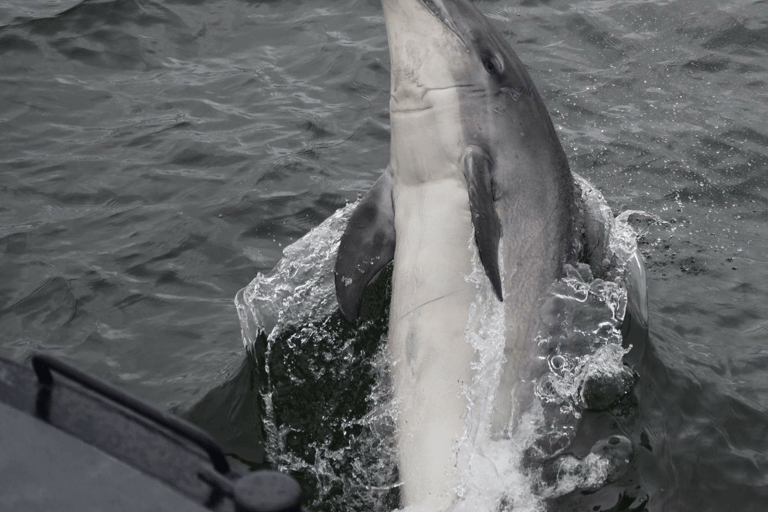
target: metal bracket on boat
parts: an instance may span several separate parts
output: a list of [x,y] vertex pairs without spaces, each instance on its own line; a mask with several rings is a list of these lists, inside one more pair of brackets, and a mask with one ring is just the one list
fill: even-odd
[[[46,388],[52,388],[54,384],[52,370],[141,416],[151,420],[193,443],[206,453],[216,471],[221,474],[227,474],[230,470],[229,464],[221,449],[210,436],[198,428],[185,422],[150,405],[99,379],[85,373],[47,354],[39,353],[32,356],[32,365],[39,383]],[[39,417],[46,418],[49,401],[49,394],[39,396],[37,403],[37,413]]]

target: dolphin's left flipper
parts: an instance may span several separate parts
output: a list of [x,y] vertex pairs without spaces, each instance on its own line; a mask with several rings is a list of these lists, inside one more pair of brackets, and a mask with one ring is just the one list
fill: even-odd
[[484,150],[475,146],[470,146],[463,153],[463,169],[468,189],[470,209],[480,260],[499,300],[503,301],[498,255],[499,242],[501,235],[501,223],[494,202],[494,190],[491,159]]
[[363,293],[366,287],[379,271],[393,259],[395,250],[394,208],[392,197],[392,177],[389,167],[363,198],[352,214],[341,238],[335,266],[335,287],[337,300],[342,314],[352,325],[356,322]]

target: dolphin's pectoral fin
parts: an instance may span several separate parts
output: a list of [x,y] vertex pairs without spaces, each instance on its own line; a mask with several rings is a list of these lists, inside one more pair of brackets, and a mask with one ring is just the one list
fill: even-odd
[[468,190],[471,216],[480,259],[486,273],[499,300],[503,301],[501,281],[498,258],[498,250],[501,233],[501,223],[494,204],[494,192],[491,161],[486,152],[477,147],[471,146],[464,151],[463,158],[463,168]]
[[355,324],[359,312],[361,299],[366,287],[376,274],[393,259],[395,247],[394,209],[392,197],[392,182],[391,171],[387,169],[363,198],[352,214],[341,238],[335,266],[335,286],[337,301],[342,314],[348,322]]

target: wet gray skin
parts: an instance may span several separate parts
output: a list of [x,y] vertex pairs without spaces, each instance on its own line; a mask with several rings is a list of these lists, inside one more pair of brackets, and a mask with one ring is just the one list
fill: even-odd
[[504,303],[506,340],[504,368],[492,422],[495,436],[509,435],[531,400],[528,345],[534,331],[538,299],[561,274],[564,263],[574,258],[574,180],[544,104],[518,57],[490,22],[470,3],[458,0],[382,0],[391,59],[391,157],[389,167],[353,213],[340,244],[336,267],[336,292],[341,311],[349,321],[355,322],[364,288],[382,267],[394,258],[389,336],[394,392],[399,405],[398,428],[399,465],[404,505],[420,505],[429,510],[444,510],[455,502],[457,484],[455,443],[464,432],[464,417],[468,404],[461,385],[473,381],[474,348],[464,339],[471,305],[478,291],[464,278],[472,272],[471,235],[495,296]]

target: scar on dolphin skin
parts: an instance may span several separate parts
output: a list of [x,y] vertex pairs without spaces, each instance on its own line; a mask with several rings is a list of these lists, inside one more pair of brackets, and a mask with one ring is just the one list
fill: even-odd
[[[426,95],[430,92],[441,91],[463,88],[474,87],[474,84],[459,84],[455,85],[442,87],[431,87],[421,86],[420,88],[422,91],[419,100],[423,100]],[[403,113],[428,110],[434,107],[431,105],[422,108],[414,109],[390,110],[390,112]],[[396,103],[400,103],[394,94],[390,94],[390,99]]]
[[410,109],[390,109],[390,113],[407,114],[409,113],[422,112],[429,110],[433,108],[432,104],[422,108]]
[[418,309],[429,304],[455,294],[461,290],[454,290],[434,299],[425,302],[413,308],[401,316],[400,320],[413,313]]
[[530,93],[530,88],[522,87],[518,88],[514,87],[503,87],[499,89],[499,93],[508,93],[509,97],[516,103],[523,95]]

